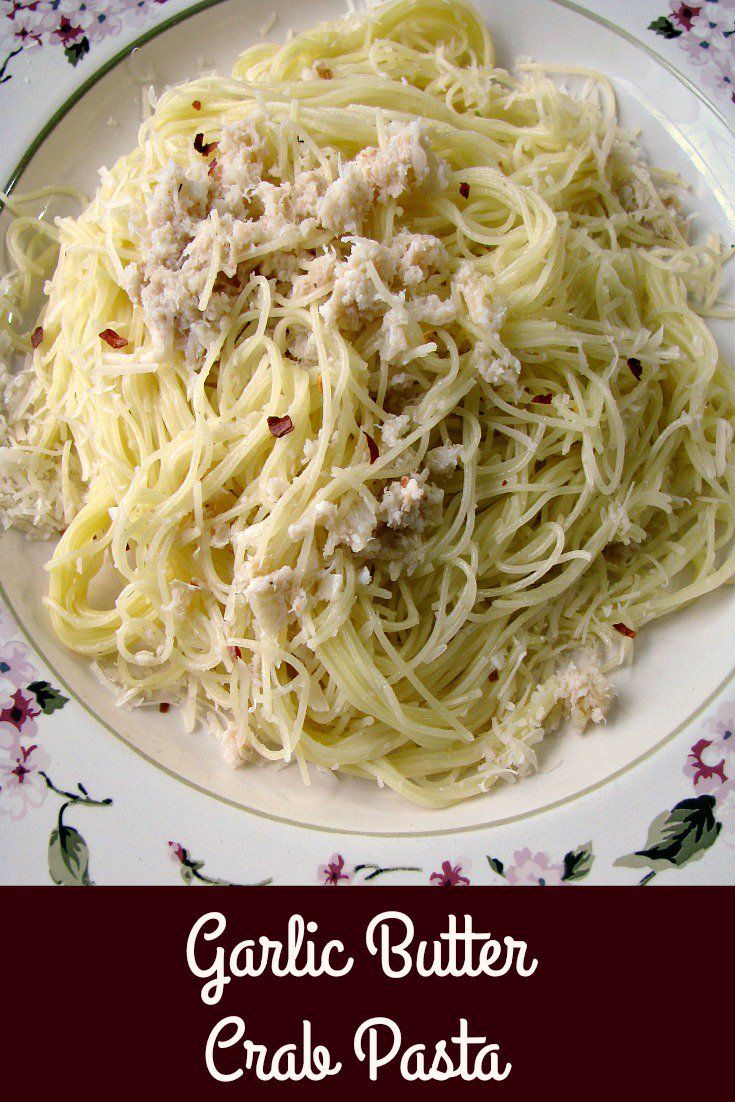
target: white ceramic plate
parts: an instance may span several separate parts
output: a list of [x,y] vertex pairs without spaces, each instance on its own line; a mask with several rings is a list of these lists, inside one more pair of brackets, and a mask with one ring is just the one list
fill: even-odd
[[[643,767],[634,764],[668,752],[712,713],[735,668],[735,636],[728,628],[735,617],[735,589],[724,591],[649,629],[638,638],[634,666],[616,675],[617,704],[607,726],[580,737],[566,729],[544,742],[539,773],[513,786],[498,786],[485,797],[439,812],[415,808],[365,782],[312,771],[312,786],[304,787],[297,770],[255,766],[233,772],[223,764],[217,747],[205,734],[185,735],[176,716],[152,710],[119,711],[80,659],[62,649],[51,632],[41,601],[48,546],[30,544],[13,532],[0,538],[0,570],[6,602],[54,684],[73,700],[68,706],[31,722],[67,735],[59,769],[83,747],[101,762],[119,752],[118,738],[139,754],[126,754],[123,778],[116,775],[117,800],[124,798],[126,776],[133,792],[144,782],[161,792],[176,788],[159,770],[238,807],[241,830],[282,831],[286,826],[327,830],[337,838],[349,834],[391,837],[471,831],[546,811],[538,820],[551,835],[563,809],[584,792],[624,791]],[[612,77],[625,124],[640,128],[645,149],[653,162],[676,167],[691,185],[689,205],[699,213],[701,231],[714,229],[726,237],[735,232],[735,137],[725,118],[698,90],[636,42],[569,6],[545,0],[524,0],[511,6],[501,0],[482,0],[477,4],[495,36],[500,63],[510,66],[519,55],[561,64],[582,63]],[[130,56],[122,58],[71,103],[23,166],[20,190],[60,181],[93,191],[98,167],[110,164],[134,143],[143,88],[152,82],[158,88],[196,76],[204,65],[226,73],[240,50],[255,40],[274,8],[273,0],[225,0],[178,22],[138,45]],[[281,37],[289,25],[297,31],[341,10],[325,0],[286,0],[277,5],[279,21],[269,38]],[[26,149],[32,148],[47,119],[42,100],[19,119]],[[698,798],[719,786],[701,774],[692,792],[693,777],[675,796]],[[735,326],[722,324],[716,333],[730,361],[735,362]],[[692,812],[707,826],[710,807],[706,802]],[[207,814],[223,814],[222,804],[206,798]],[[720,800],[730,793],[729,778],[722,768]],[[642,812],[643,827],[663,808]],[[2,179],[11,176],[14,165],[0,163]],[[5,637],[19,637],[19,627],[6,626]],[[594,815],[585,836],[601,825]],[[41,779],[38,798],[51,794]],[[194,805],[195,793],[178,785]]]

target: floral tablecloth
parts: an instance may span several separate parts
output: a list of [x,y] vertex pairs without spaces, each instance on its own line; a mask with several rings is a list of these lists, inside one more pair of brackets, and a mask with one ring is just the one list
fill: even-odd
[[[735,883],[735,685],[693,726],[616,781],[552,811],[504,825],[436,837],[361,838],[293,827],[254,816],[195,791],[143,761],[122,743],[103,734],[70,736],[88,720],[23,641],[14,620],[0,604],[0,883],[311,883],[332,886],[394,882],[459,887],[471,884],[682,883]],[[0,0],[0,104],[8,162],[15,163],[24,152],[13,121],[36,94],[36,60],[43,52],[49,118],[79,83],[79,68],[91,73],[146,28],[192,6],[191,0]],[[591,0],[579,5],[619,25],[643,41],[710,95],[714,103],[735,123],[735,0],[703,0],[693,6],[666,0]],[[590,827],[590,823],[618,822],[614,835]],[[661,811],[651,822],[650,807]]]

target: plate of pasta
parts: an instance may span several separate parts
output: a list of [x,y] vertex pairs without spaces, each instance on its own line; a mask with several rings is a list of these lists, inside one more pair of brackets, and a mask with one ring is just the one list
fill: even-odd
[[728,122],[691,84],[632,39],[567,3],[442,0],[394,0],[349,12],[324,0],[282,2],[228,0],[182,9],[102,66],[46,127],[27,119],[24,156],[3,166],[5,265],[0,291],[4,364],[0,456],[0,563],[4,598],[24,636],[74,704],[77,725],[101,750],[118,739],[153,766],[244,811],[288,824],[365,835],[431,834],[475,828],[554,808],[624,777],[712,707],[735,668],[735,595],[735,331],[730,258],[735,240],[735,138]]

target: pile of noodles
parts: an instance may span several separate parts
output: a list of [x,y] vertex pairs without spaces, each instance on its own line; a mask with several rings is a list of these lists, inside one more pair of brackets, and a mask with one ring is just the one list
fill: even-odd
[[[4,520],[45,535],[62,532],[49,566],[48,608],[59,639],[94,663],[124,702],[181,702],[187,723],[208,722],[234,762],[258,755],[373,778],[418,803],[439,808],[534,767],[534,745],[560,716],[560,673],[583,653],[607,670],[627,655],[642,626],[726,582],[733,572],[735,387],[703,317],[715,312],[723,259],[717,241],[691,244],[667,172],[651,169],[617,121],[613,89],[598,74],[526,65],[515,75],[495,67],[491,37],[464,3],[402,0],[243,54],[230,77],[207,77],[166,91],[142,126],[137,147],[114,166],[83,213],[50,226],[31,216],[38,196],[17,200],[9,245],[17,271],[1,287],[8,302],[22,300],[59,245],[34,344],[11,329],[15,350],[33,353],[27,369],[9,382],[0,496]],[[343,165],[365,147],[379,147],[390,124],[421,117],[436,162],[446,162],[444,186],[375,205],[361,234],[388,244],[401,229],[438,237],[450,256],[446,284],[468,260],[487,280],[503,320],[490,335],[468,317],[423,329],[418,353],[400,368],[413,383],[410,429],[389,447],[381,441],[395,367],[383,362],[365,332],[343,330],[319,311],[324,298],[297,300],[256,266],[266,256],[295,248],[281,233],[249,259],[220,338],[194,367],[176,344],[161,352],[123,275],[140,260],[139,211],[168,163],[187,164],[198,132],[216,142],[223,123],[263,117],[272,165],[288,180],[305,148]],[[421,471],[432,448],[456,445],[457,466],[443,477],[440,518],[423,532],[420,560],[405,571],[341,545],[326,559],[322,531],[297,524],[317,502],[379,501],[387,485]],[[244,558],[264,574],[289,567],[305,595],[280,631],[265,632],[238,589]],[[521,363],[517,383],[495,385],[478,374],[473,348],[487,337]],[[294,328],[313,334],[314,360],[305,364],[288,352]],[[328,596],[307,581],[315,562],[339,578]],[[119,349],[99,338],[108,329],[125,340]]]

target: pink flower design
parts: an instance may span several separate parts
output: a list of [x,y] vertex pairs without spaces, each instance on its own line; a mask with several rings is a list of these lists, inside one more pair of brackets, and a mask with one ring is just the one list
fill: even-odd
[[96,18],[114,13],[117,6],[115,0],[59,0],[58,5],[54,10],[59,17],[68,19],[69,22],[86,29]]
[[668,39],[673,38],[688,59],[689,63],[703,70],[701,81],[705,86],[735,102],[735,60],[733,36],[735,32],[735,0],[701,0],[695,4],[687,4],[671,0],[668,17],[662,17],[650,24],[650,28]]
[[125,12],[126,17],[133,22],[141,23],[149,18],[151,12],[168,0],[121,0],[120,6]]
[[30,49],[41,45],[44,28],[44,13],[38,10],[39,4],[31,5],[15,5],[13,11],[7,14],[12,23],[11,33],[16,45],[20,44],[25,49]]
[[120,8],[120,0],[59,0],[57,10],[70,16],[74,16],[79,12],[86,12],[92,17],[98,14],[107,12],[114,13]]
[[5,53],[2,83],[13,75],[5,71],[9,61],[18,53],[41,46],[59,46],[64,49],[71,64],[77,64],[88,52],[91,44],[120,34],[126,24],[146,21],[169,0],[0,0],[0,61]]
[[65,16],[62,16],[57,26],[51,33],[51,39],[61,44],[66,48],[80,41],[85,36],[83,27],[75,20],[74,22]]
[[707,716],[703,722],[703,733],[719,740],[722,744],[727,746],[727,753],[732,756],[732,772],[735,776],[735,748],[730,741],[735,731],[735,700],[726,700],[719,705],[715,712]]
[[703,722],[702,735],[692,746],[683,769],[685,776],[691,778],[696,795],[711,794],[719,799],[731,790],[735,791],[735,701],[726,701],[710,716]]
[[694,35],[682,35],[677,41],[689,60],[690,64],[700,67],[707,65],[710,59],[710,43],[708,39],[699,37]]
[[23,688],[35,679],[36,672],[29,658],[28,648],[23,643],[16,641],[0,642],[0,700],[9,699],[14,690]]
[[61,0],[58,10],[73,25],[79,27],[89,42],[99,41],[107,37],[119,34],[123,26],[121,14],[125,6],[118,0]]
[[186,859],[186,851],[180,844],[169,840],[168,844],[170,848],[170,856],[172,861],[183,864]]
[[[695,789],[701,794],[705,792],[715,792],[727,783],[728,778],[725,772],[726,761],[724,757],[717,761],[713,760],[712,754],[708,754],[709,762],[704,760],[704,754],[714,745],[712,740],[703,738],[697,741],[692,747],[687,759],[684,771],[686,775],[692,776]],[[716,751],[713,758],[717,757]]]
[[514,853],[514,864],[506,868],[504,874],[507,882],[513,885],[533,885],[542,886],[559,885],[563,883],[564,868],[562,863],[552,863],[548,854],[539,852],[534,855],[528,847]]
[[90,42],[95,42],[100,41],[109,36],[115,36],[119,34],[123,27],[123,20],[117,15],[103,13],[95,17],[85,29],[85,35]]
[[26,735],[35,734],[35,725],[32,721],[41,714],[40,709],[34,706],[34,702],[30,697],[26,696],[18,689],[13,693],[11,698],[5,701],[0,709],[0,723],[11,724],[19,730],[26,726]]
[[10,0],[9,9],[6,14],[7,18],[11,20],[15,20],[17,14],[26,10],[35,11],[39,6],[41,0],[31,0],[31,2],[18,2],[18,0]]
[[350,883],[355,871],[345,864],[345,860],[341,854],[333,854],[327,864],[320,865],[317,870],[317,879],[326,886],[338,886],[341,882]]
[[457,887],[470,885],[470,879],[463,874],[464,865],[459,862],[453,865],[449,860],[442,861],[441,871],[431,873],[429,880],[432,885],[444,887]]
[[42,748],[35,744],[22,744],[18,730],[8,723],[0,723],[0,815],[8,815],[16,821],[24,816],[29,807],[39,806],[45,798],[47,791],[46,781],[40,772],[48,767],[48,756]]
[[695,6],[673,1],[670,6],[671,8],[671,19],[675,26],[682,28],[687,31],[692,29],[693,21],[701,14],[702,6]]
[[712,26],[716,26],[722,31],[732,27],[735,20],[735,0],[706,0],[702,7],[702,12],[703,20]]
[[717,93],[726,95],[735,101],[735,55],[726,58],[716,57],[712,59],[714,63],[706,68],[702,76],[702,82],[704,86]]

